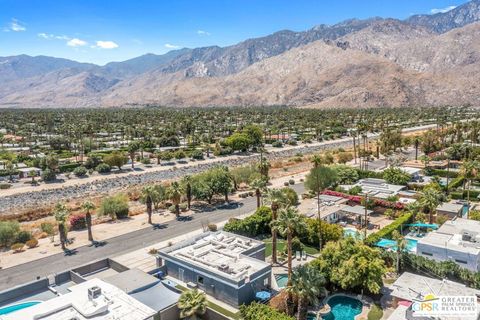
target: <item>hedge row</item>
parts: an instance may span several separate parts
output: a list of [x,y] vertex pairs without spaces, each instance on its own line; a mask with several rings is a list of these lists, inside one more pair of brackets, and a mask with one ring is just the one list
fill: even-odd
[[67,172],[71,172],[76,168],[82,165],[79,163],[66,163],[68,164],[59,165],[58,170],[63,173]]
[[[454,199],[458,200],[459,199],[467,199],[468,195],[468,191],[466,190],[462,191],[458,191],[452,192],[450,194],[451,198]],[[474,200],[478,198],[480,194],[480,191],[476,190],[470,190],[470,200]]]
[[448,177],[451,178],[457,178],[459,175],[460,174],[456,171],[447,170],[441,169],[429,169],[429,175],[438,176],[446,178]]
[[391,238],[393,231],[397,230],[401,233],[402,225],[407,224],[412,222],[413,218],[413,213],[409,212],[404,214],[399,217],[392,223],[379,230],[379,231],[371,234],[367,237],[366,242],[369,245],[374,245],[382,238]]

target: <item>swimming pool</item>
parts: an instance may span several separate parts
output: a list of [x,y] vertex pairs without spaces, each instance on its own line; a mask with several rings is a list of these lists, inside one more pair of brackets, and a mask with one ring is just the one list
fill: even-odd
[[356,316],[362,312],[363,304],[360,300],[350,297],[343,295],[336,295],[327,300],[327,302],[331,309],[330,313],[322,317],[322,319],[327,320],[354,320]]
[[275,277],[276,282],[278,287],[281,288],[285,288],[287,285],[288,279],[288,275],[286,274],[276,274]]
[[[376,244],[376,246],[387,249],[392,249],[390,250],[396,251],[397,249],[397,245],[396,241],[382,238]],[[410,252],[416,252],[417,244],[418,240],[406,238],[406,247],[405,249]]]
[[354,238],[355,239],[363,239],[363,235],[355,229],[353,228],[343,228],[343,231],[344,237],[349,237],[349,236]]
[[12,313],[16,311],[24,309],[35,305],[41,303],[40,301],[28,301],[30,302],[26,302],[12,305],[0,308],[0,315],[4,315]]

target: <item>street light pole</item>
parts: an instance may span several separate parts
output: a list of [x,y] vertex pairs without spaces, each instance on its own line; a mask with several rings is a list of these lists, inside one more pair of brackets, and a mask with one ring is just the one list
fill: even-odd
[[367,209],[368,199],[368,193],[365,193],[365,202],[364,206],[365,210],[364,225],[365,223],[364,230],[364,241],[365,241],[367,237],[368,219],[368,213]]

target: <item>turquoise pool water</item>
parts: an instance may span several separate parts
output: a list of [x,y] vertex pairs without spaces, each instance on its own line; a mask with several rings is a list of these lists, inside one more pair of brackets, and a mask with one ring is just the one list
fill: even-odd
[[288,280],[288,275],[286,274],[278,274],[274,276],[278,287],[281,288],[285,288],[287,284]]
[[351,228],[344,228],[343,231],[344,237],[346,237],[350,236],[356,239],[363,239],[363,235],[355,229]]
[[[397,250],[397,246],[396,241],[382,238],[376,244],[376,246],[387,249],[391,249],[395,252]],[[410,252],[416,252],[417,244],[418,241],[414,239],[406,239],[406,250]]]
[[333,297],[328,300],[328,304],[331,308],[331,312],[321,319],[328,320],[354,320],[356,316],[362,312],[362,308],[363,306],[362,302],[357,299],[342,295],[338,295]]
[[32,301],[30,302],[26,302],[8,306],[1,308],[0,309],[0,315],[4,315],[12,313],[16,311],[24,309],[35,305],[41,303],[41,302],[36,301]]

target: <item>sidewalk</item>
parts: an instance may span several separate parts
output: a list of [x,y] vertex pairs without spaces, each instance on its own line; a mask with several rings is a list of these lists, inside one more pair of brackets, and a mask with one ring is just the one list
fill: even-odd
[[[59,253],[63,252],[61,248],[58,244],[58,235],[56,235],[53,243],[50,237],[39,240],[39,246],[28,250],[25,246],[25,251],[20,253],[15,253],[11,250],[0,252],[0,266],[4,269]],[[93,226],[93,236],[96,241],[104,241],[117,236],[152,226],[147,223],[147,213],[136,215],[125,221],[119,220],[99,224]],[[91,243],[88,240],[88,235],[85,229],[80,231],[68,231],[68,238],[74,238],[73,244],[68,246],[68,249],[74,249]],[[158,214],[153,214],[152,219],[154,224],[162,224],[174,220],[176,215],[168,213],[168,215]]]

